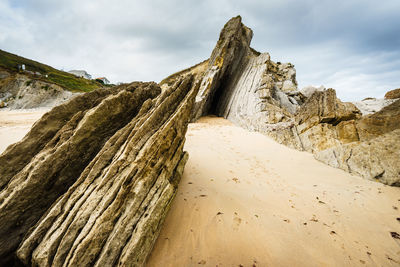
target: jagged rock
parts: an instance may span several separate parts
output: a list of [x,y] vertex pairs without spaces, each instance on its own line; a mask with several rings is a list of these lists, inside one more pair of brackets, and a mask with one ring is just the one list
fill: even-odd
[[400,156],[400,128],[391,132],[387,133],[368,141],[345,144],[346,145],[339,145],[316,153],[315,158],[327,164],[364,177],[369,179],[378,181],[389,185],[400,186],[400,180],[399,176],[400,170],[399,160]]
[[315,157],[319,160],[332,166],[337,167],[364,177],[370,179],[374,179],[386,184],[400,186],[400,166],[399,162],[400,156],[400,99],[392,104],[373,114],[365,116],[358,120],[352,120],[341,123],[336,128],[338,135],[338,141],[335,145],[323,150],[315,151]]
[[222,30],[219,39],[206,65],[202,63],[193,67],[170,76],[162,81],[161,86],[166,87],[177,77],[197,71],[197,79],[202,83],[197,96],[193,118],[195,120],[200,116],[212,113],[227,118],[236,124],[251,130],[263,132],[273,132],[278,128],[270,124],[283,123],[288,123],[296,112],[299,106],[305,98],[297,91],[296,73],[293,65],[289,63],[276,63],[271,60],[268,53],[259,53],[249,46],[252,36],[252,31],[241,23],[241,16],[230,19]]
[[376,113],[364,116],[357,122],[357,128],[360,138],[362,141],[371,139],[392,131],[396,129],[400,128],[400,99],[385,107]]
[[13,176],[19,172],[32,160],[34,156],[38,154],[55,136],[67,124],[67,122],[71,121],[76,114],[84,114],[94,107],[100,104],[107,96],[116,94],[119,90],[116,88],[110,89],[98,90],[78,96],[67,103],[53,108],[51,112],[46,113],[39,121],[35,123],[27,135],[19,142],[8,147],[4,153],[0,155],[0,190],[3,190]]
[[274,75],[269,71],[268,67],[271,62],[268,53],[258,55],[252,54],[252,55],[242,71],[235,80],[231,80],[222,90],[216,105],[216,114],[224,117],[230,120],[236,124],[248,129],[259,131],[265,131],[267,124],[272,123],[284,122],[289,120],[296,109],[295,105],[291,103],[287,95],[280,90],[275,85],[276,81]]
[[400,88],[396,89],[395,89],[387,92],[384,97],[386,98],[384,99],[396,99],[400,98]]
[[349,120],[360,118],[361,114],[359,110],[351,103],[344,103],[339,100],[336,96],[336,92],[332,89],[328,89],[323,91],[318,91],[313,94],[300,109],[296,117],[296,121],[299,126],[300,132],[302,132],[320,123],[328,123],[336,126],[339,122]]
[[[0,257],[3,263],[8,261],[19,244],[18,257],[24,264],[44,266],[77,266],[108,265],[112,263],[141,265],[150,252],[175,191],[187,157],[182,151],[185,133],[198,87],[192,87],[192,77],[187,77],[159,95],[162,90],[154,83],[135,83],[117,88],[100,90],[79,96],[67,103],[53,109],[38,122],[21,142],[9,147],[0,157],[2,180],[2,190],[0,194]],[[35,225],[27,234],[29,228]]]
[[203,75],[199,92],[196,98],[195,108],[192,116],[196,119],[209,113],[211,108],[216,105],[212,101],[218,100],[219,88],[224,85],[225,82],[233,79],[238,70],[244,65],[247,60],[246,57],[250,49],[249,45],[253,34],[251,30],[242,24],[240,15],[228,21],[225,25],[220,34],[220,37],[208,61],[208,67]]

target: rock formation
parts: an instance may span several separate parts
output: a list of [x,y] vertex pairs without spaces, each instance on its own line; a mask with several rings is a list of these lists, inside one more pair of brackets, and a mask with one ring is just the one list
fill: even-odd
[[[251,30],[242,24],[240,17],[234,17],[224,27],[209,60],[167,78],[161,84],[165,86],[172,81],[189,73],[196,74],[196,78],[201,84],[199,93],[196,99],[193,119],[206,114],[213,114],[226,118],[239,126],[265,134],[273,138],[278,142],[299,150],[310,151],[318,159],[332,166],[338,167],[369,179],[374,179],[387,184],[396,185],[400,184],[400,175],[392,165],[400,166],[397,146],[382,146],[383,142],[398,143],[400,140],[395,130],[399,127],[396,100],[392,99],[364,101],[354,104],[340,101],[336,96],[335,90],[331,89],[308,87],[298,91],[294,66],[289,63],[272,62],[268,53],[259,53],[249,46],[253,34]],[[371,150],[380,150],[378,155],[388,155],[377,160],[370,160]],[[392,90],[385,98],[397,98],[397,90]],[[378,129],[375,135],[367,134],[369,128]],[[354,147],[360,150],[359,155],[351,153],[356,151]],[[385,121],[379,116],[385,116]],[[356,107],[362,108],[363,113]]]
[[179,81],[159,95],[161,90],[156,83],[133,83],[127,86],[99,90],[79,96],[44,115],[21,142],[9,147],[0,157],[1,175],[0,210],[0,253],[1,263],[10,262],[14,252],[19,247],[17,254],[20,261],[27,265],[50,266],[109,266],[115,264],[128,265],[142,265],[151,249],[177,187],[187,156],[183,151],[184,137],[198,87],[192,87],[193,78],[189,76]]
[[391,100],[391,104],[364,117],[354,104],[340,101],[333,89],[309,87],[298,91],[294,66],[289,63],[272,62],[269,53],[260,53],[249,47],[253,32],[241,23],[241,17],[234,17],[225,25],[210,58],[190,68],[169,76],[159,84],[138,82],[79,95],[68,102],[54,108],[40,119],[22,141],[11,146],[0,156],[0,265],[10,264],[16,260],[19,264],[38,266],[142,266],[151,250],[175,193],[188,155],[183,150],[187,124],[203,115],[213,114],[224,117],[242,127],[263,133],[288,146],[313,153],[316,158],[332,166],[391,185],[400,185],[400,100]]
[[389,91],[385,94],[385,99],[396,99],[400,98],[400,88],[396,89]]
[[342,131],[342,136],[346,135],[347,139],[332,146],[325,150],[318,151],[315,155],[316,158],[330,165],[364,177],[382,182],[386,184],[400,186],[400,166],[399,162],[400,156],[400,100],[399,100],[377,112],[363,117],[349,124],[345,124],[345,128],[337,132]]

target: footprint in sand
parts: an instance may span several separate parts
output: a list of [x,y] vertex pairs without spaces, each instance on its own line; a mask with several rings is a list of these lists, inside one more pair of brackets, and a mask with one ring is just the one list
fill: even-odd
[[236,216],[235,216],[233,220],[234,220],[235,226],[234,224],[233,230],[237,231],[238,230],[240,225],[242,221],[242,219],[240,217]]
[[310,221],[317,222],[318,222],[318,218],[317,220],[316,215],[313,214],[312,219],[311,217]]
[[232,180],[236,183],[240,183],[239,179],[235,177],[236,178],[232,178]]

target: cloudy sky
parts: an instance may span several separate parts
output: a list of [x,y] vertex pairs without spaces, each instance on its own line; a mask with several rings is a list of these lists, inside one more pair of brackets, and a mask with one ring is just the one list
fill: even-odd
[[96,0],[0,0],[0,49],[42,62],[60,69],[84,69],[94,76],[106,76],[113,82],[127,82],[137,80],[152,80],[159,81],[170,74],[208,58],[218,38],[219,32],[229,18],[241,14],[244,24],[253,29],[254,34],[252,45],[256,50],[270,53],[274,61],[291,62],[296,66],[299,88],[309,85],[322,85],[335,88],[343,100],[355,100],[370,96],[382,98],[386,91],[400,87],[400,0],[371,1],[367,0],[328,1],[324,0],[232,0],[141,0]]

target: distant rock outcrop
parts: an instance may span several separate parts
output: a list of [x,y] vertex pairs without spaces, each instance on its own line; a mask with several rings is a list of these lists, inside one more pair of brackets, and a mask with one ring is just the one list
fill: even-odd
[[32,78],[24,74],[11,74],[7,76],[0,74],[0,102],[4,103],[3,107],[7,107],[13,109],[22,109],[44,107],[53,107],[62,103],[68,100],[74,96],[72,92],[65,90],[58,85],[40,80]]
[[397,100],[395,99],[384,99],[370,98],[366,98],[361,101],[353,102],[352,102],[361,112],[363,115],[367,115],[372,114],[379,111],[383,108],[395,102]]
[[385,99],[396,99],[400,98],[400,88],[396,89],[389,91],[385,94]]

